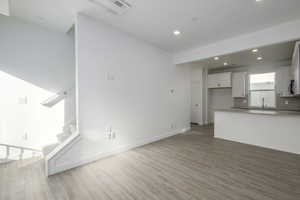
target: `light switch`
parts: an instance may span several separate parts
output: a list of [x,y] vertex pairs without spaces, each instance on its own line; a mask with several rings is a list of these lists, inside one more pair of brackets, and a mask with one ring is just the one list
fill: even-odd
[[113,74],[109,73],[107,73],[106,76],[106,80],[111,81],[115,80],[115,76]]

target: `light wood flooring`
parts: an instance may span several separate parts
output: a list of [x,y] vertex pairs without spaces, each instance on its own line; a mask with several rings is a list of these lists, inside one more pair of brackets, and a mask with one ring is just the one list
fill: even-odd
[[56,200],[65,199],[78,200],[184,200],[300,200],[300,156],[296,155],[213,138],[213,131],[211,126],[206,127],[193,127],[192,131],[182,134],[100,160],[96,162],[46,178],[44,174],[43,162],[39,160],[26,160],[0,165],[0,200],[17,200],[21,199],[34,200],[41,200],[45,199]]

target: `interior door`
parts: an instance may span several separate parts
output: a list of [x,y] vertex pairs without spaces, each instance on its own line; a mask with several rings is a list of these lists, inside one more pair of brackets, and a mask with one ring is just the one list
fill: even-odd
[[195,82],[191,84],[191,122],[193,123],[202,124],[202,103],[201,105],[202,99],[202,88],[200,82]]

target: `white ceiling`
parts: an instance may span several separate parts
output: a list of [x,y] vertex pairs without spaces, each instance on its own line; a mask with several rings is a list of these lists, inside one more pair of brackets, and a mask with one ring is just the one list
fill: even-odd
[[[79,11],[101,20],[135,36],[166,50],[171,51],[179,51],[233,37],[242,34],[255,31],[292,20],[300,19],[300,0],[263,0],[259,3],[254,0],[126,0],[132,4],[132,9],[128,11],[125,15],[120,16],[114,15],[102,8],[93,4],[87,0],[11,0],[11,15],[63,32],[67,32],[74,22],[75,13]],[[175,37],[172,32],[176,29],[180,30],[183,34],[179,37]]]
[[[254,53],[250,50],[247,50],[230,54],[219,56],[219,60],[215,60],[212,58],[204,59],[200,61],[194,62],[197,65],[205,66],[209,68],[217,68],[232,67],[251,66],[260,65],[266,63],[278,63],[291,62],[291,60],[293,53],[296,41],[288,42],[261,47],[257,48],[258,52]],[[224,66],[224,62],[228,62],[228,66]],[[258,57],[262,57],[262,60],[257,60]]]

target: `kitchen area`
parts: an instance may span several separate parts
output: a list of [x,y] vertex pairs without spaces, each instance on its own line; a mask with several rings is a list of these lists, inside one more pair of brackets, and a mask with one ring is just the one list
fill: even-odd
[[271,45],[252,49],[227,55],[218,56],[200,61],[198,64],[204,66],[199,74],[201,74],[201,80],[203,84],[201,96],[202,102],[200,106],[194,104],[193,99],[197,96],[192,88],[192,113],[196,106],[201,108],[202,121],[197,124],[214,124],[214,137],[227,140],[283,151],[293,153],[300,154],[300,147],[299,143],[300,139],[300,74],[299,56],[300,42],[294,41],[284,43]]

